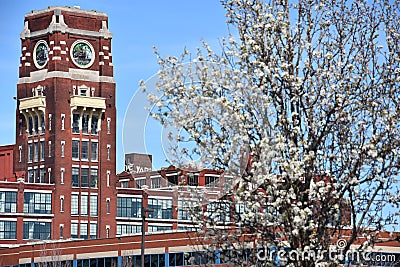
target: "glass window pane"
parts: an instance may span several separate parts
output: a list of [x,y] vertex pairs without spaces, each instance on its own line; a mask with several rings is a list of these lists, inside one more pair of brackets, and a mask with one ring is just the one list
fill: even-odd
[[81,211],[80,215],[87,215],[88,213],[88,196],[86,195],[81,195],[80,211]]
[[98,116],[92,115],[91,126],[91,133],[95,135],[99,134],[98,133]]
[[82,147],[81,159],[84,160],[88,160],[89,154],[89,141],[82,141],[81,145]]
[[98,204],[97,199],[97,195],[91,195],[90,198],[90,215],[93,216],[97,216],[97,206]]
[[90,178],[90,187],[93,188],[97,188],[98,178],[98,170],[96,169],[91,169]]
[[89,169],[87,168],[82,168],[81,171],[81,187],[88,187],[88,183]]
[[79,133],[79,123],[80,115],[78,114],[73,114],[72,132],[75,133]]
[[98,159],[98,142],[91,142],[91,160],[93,161],[97,161]]
[[72,186],[74,187],[78,187],[80,186],[79,179],[80,181],[79,176],[79,168],[75,167],[73,167],[72,170]]
[[79,160],[79,140],[72,140],[72,158],[75,160]]
[[71,195],[71,215],[78,215],[78,195]]
[[82,133],[83,133],[87,134],[88,132],[89,115],[85,114],[82,117]]

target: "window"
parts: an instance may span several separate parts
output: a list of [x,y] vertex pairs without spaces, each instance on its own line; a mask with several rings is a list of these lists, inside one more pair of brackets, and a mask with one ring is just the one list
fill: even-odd
[[87,168],[82,168],[81,171],[81,187],[88,187],[89,169]]
[[129,181],[130,180],[120,180],[121,186],[121,188],[128,188],[129,184],[128,185]]
[[34,142],[34,162],[37,162],[39,157],[39,144],[38,142]]
[[64,184],[64,177],[65,169],[63,168],[60,169],[61,176],[60,183],[63,184]]
[[51,183],[52,179],[51,178],[51,168],[48,168],[47,173],[48,171],[48,183]]
[[0,192],[0,212],[12,213],[16,213],[17,211],[17,192],[11,192],[5,191],[7,192]]
[[41,214],[51,214],[52,212],[52,194],[50,193],[41,193],[27,192],[25,193],[24,194],[24,213]]
[[96,135],[98,134],[98,121],[99,117],[95,115],[92,115],[91,124],[91,134]]
[[210,218],[220,222],[224,221],[225,222],[229,222],[230,220],[230,203],[228,202],[212,202],[207,205],[207,210],[209,213]]
[[188,175],[188,185],[191,186],[198,186],[198,174],[195,174],[191,173],[189,174]]
[[110,212],[110,199],[106,199],[106,211],[108,215]]
[[82,119],[82,133],[87,134],[88,134],[89,119],[89,115],[87,114],[83,114]]
[[127,235],[137,233],[141,233],[142,229],[143,228],[139,225],[132,225],[122,224],[118,224],[117,227],[117,235]]
[[158,232],[172,230],[172,226],[161,226],[155,225],[157,226],[150,225],[148,226],[149,232]]
[[136,184],[136,188],[140,188],[138,189],[142,188],[143,185],[146,185],[146,178],[139,178],[135,179]]
[[65,155],[65,141],[61,141],[61,157],[64,157]]
[[107,147],[107,160],[110,160],[111,158],[111,145],[108,144]]
[[80,211],[80,215],[88,215],[88,195],[81,195]]
[[107,118],[107,134],[111,134],[111,118]]
[[60,225],[60,239],[63,239],[63,232],[64,226],[62,225]]
[[41,133],[44,134],[45,132],[45,121],[44,116],[42,113],[40,117],[41,125]]
[[72,187],[78,187],[80,186],[79,179],[80,181],[79,176],[79,168],[77,167],[72,167]]
[[64,196],[60,196],[60,212],[64,212]]
[[200,213],[202,209],[201,204],[201,203],[195,201],[187,200],[178,200],[178,219],[181,220],[195,220],[196,218],[195,216]]
[[28,169],[28,183],[34,183],[34,176],[33,169]]
[[97,223],[90,223],[90,239],[96,239],[97,237]]
[[110,236],[110,226],[107,225],[106,228],[106,238],[109,238]]
[[39,132],[39,119],[37,115],[35,115],[34,118],[34,124],[35,134],[36,136]]
[[52,127],[52,114],[48,114],[49,122],[49,126],[48,124],[49,128],[49,131],[51,131]]
[[22,133],[23,121],[22,119],[19,119],[18,130],[19,128],[19,134],[21,137]]
[[19,162],[22,162],[22,146],[19,146],[18,150],[19,148]]
[[44,167],[42,167],[39,169],[40,177],[40,183],[45,183],[45,172]]
[[33,133],[33,120],[31,116],[30,115],[28,119],[29,129],[29,135],[32,135]]
[[64,130],[65,128],[65,114],[61,114],[61,130]]
[[205,186],[208,187],[215,188],[219,187],[219,176],[205,176]]
[[97,161],[98,159],[98,142],[93,142],[92,140],[91,145],[91,161]]
[[82,141],[81,145],[82,145],[81,155],[81,159],[84,160],[88,160],[89,156],[89,141]]
[[91,169],[90,172],[90,187],[93,188],[97,188],[98,178],[98,170],[96,169]]
[[0,239],[16,239],[16,221],[0,221]]
[[39,169],[36,168],[38,167],[35,167],[34,172],[34,183],[39,182]]
[[71,215],[78,215],[78,209],[79,211],[78,206],[79,208],[78,199],[78,195],[73,194],[72,196],[71,194]]
[[132,217],[136,218],[140,218],[141,216],[142,200],[141,198],[127,197],[118,197],[117,200],[117,217],[123,217],[132,218]]
[[95,216],[99,215],[97,213],[97,195],[90,195],[90,216]]
[[72,223],[71,226],[71,238],[78,238],[78,223]]
[[169,175],[167,175],[168,183],[174,185],[178,185],[179,183],[178,175],[176,172],[175,174]]
[[107,187],[111,186],[110,185],[110,172],[111,171],[107,170]]
[[79,234],[80,239],[81,238],[86,239],[88,238],[87,233],[87,223],[81,223],[81,230]]
[[161,177],[152,177],[151,180],[151,188],[160,188],[161,186]]
[[[235,217],[237,220],[242,219],[240,220],[245,220],[249,211],[250,211],[246,204],[247,203],[236,203],[235,206]],[[263,213],[267,213],[266,209],[265,211],[264,209]]]
[[48,141],[48,157],[50,158],[52,154],[51,152],[52,146],[52,145],[51,141]]
[[87,96],[87,88],[80,88],[79,91],[80,96]]
[[51,223],[49,222],[40,222],[34,221],[36,222],[24,222],[23,225],[23,239],[38,239],[43,240],[50,239],[50,235]]
[[33,160],[33,143],[28,143],[28,162],[32,162]]
[[75,160],[79,160],[79,140],[72,140],[72,159]]
[[79,125],[80,115],[78,114],[73,114],[72,120],[73,118],[72,127],[72,132],[75,133],[79,133]]
[[172,219],[172,200],[170,199],[157,199],[149,198],[148,201],[148,207],[154,211],[150,212],[149,212],[148,216],[149,218],[168,219]]

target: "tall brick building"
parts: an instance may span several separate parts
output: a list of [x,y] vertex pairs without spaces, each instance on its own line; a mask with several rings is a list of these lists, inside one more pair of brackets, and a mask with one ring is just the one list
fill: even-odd
[[[18,205],[8,212],[24,214],[17,219],[17,228],[23,227],[17,233],[16,240],[44,238],[51,236],[54,240],[66,236],[81,236],[104,237],[112,231],[111,225],[115,222],[115,209],[104,210],[106,203],[116,202],[115,186],[111,186],[111,181],[115,180],[116,152],[116,127],[115,82],[113,75],[111,44],[112,35],[108,28],[108,18],[105,13],[81,10],[77,7],[51,7],[26,14],[21,39],[21,53],[17,91],[16,130],[16,144],[14,148],[14,170],[16,181],[25,181],[18,185],[18,191],[24,191],[24,200],[19,200]],[[4,197],[15,198],[15,193],[11,189]],[[79,214],[71,221],[71,215]]]

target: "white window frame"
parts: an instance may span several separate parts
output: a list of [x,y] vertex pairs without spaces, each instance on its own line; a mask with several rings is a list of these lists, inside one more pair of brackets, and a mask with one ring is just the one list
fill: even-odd
[[60,183],[63,184],[64,184],[64,180],[65,168],[61,168],[60,171]]
[[61,130],[65,130],[65,114],[61,114]]
[[65,141],[61,141],[61,157],[65,157]]

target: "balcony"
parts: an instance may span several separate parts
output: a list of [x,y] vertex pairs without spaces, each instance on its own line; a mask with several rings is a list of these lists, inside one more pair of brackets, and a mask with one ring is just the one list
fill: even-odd
[[31,97],[20,99],[19,105],[19,109],[21,112],[25,112],[37,110],[45,111],[46,103],[46,101],[45,96],[33,96],[35,97]]
[[75,95],[71,97],[70,105],[73,111],[81,107],[85,109],[90,108],[95,109],[99,109],[103,111],[106,109],[106,105],[105,98],[100,97],[96,97],[82,96]]

